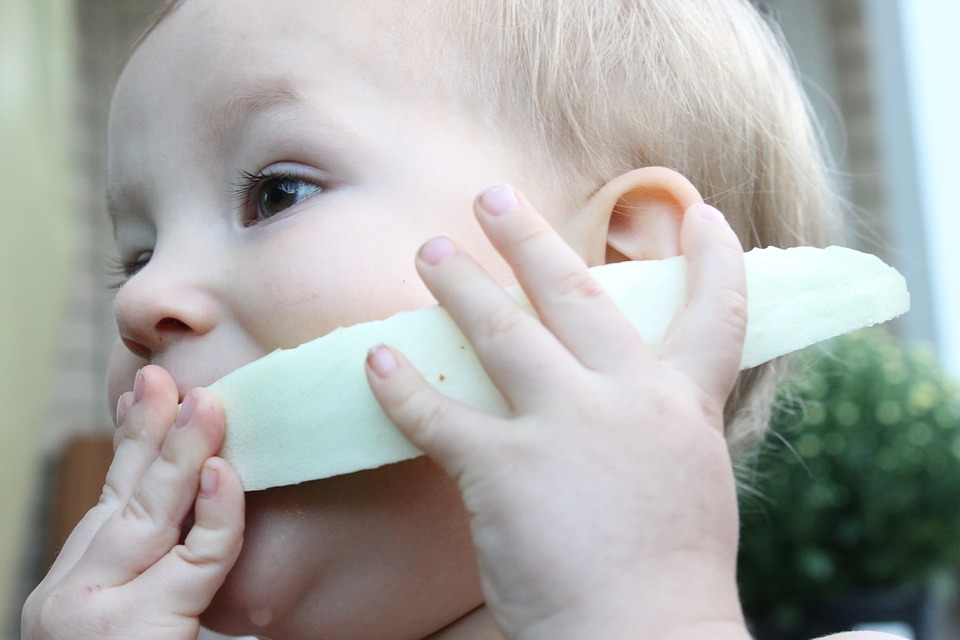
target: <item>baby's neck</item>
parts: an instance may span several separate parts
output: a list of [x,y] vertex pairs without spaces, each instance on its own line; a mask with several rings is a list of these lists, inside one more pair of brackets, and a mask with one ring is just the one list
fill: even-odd
[[446,627],[424,639],[425,640],[506,640],[497,627],[485,606],[480,606]]

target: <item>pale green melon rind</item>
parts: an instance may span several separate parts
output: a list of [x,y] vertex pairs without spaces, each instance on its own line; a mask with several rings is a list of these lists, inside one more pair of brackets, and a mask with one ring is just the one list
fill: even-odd
[[[482,369],[467,340],[442,308],[435,306],[341,329],[294,349],[278,351],[234,371],[209,387],[224,403],[228,431],[220,454],[233,465],[247,491],[313,480],[389,464],[422,455],[390,422],[370,392],[363,369],[367,349],[380,342],[399,348],[435,386],[448,395],[491,412],[505,414],[507,406]],[[894,318],[910,308],[904,277],[874,256],[839,247],[820,249],[802,247],[785,250],[769,248],[746,253],[749,321],[741,368],[748,368],[834,336]],[[685,259],[673,258],[666,260],[616,263],[591,270],[649,344],[658,345],[685,297]],[[523,294],[514,287],[512,294],[529,308]]]

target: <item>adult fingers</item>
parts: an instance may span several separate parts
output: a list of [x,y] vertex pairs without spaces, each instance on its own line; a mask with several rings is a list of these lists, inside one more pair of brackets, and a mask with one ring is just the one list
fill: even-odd
[[719,211],[707,205],[697,203],[685,212],[681,234],[681,245],[687,260],[687,302],[674,319],[667,333],[660,353],[662,357],[691,378],[721,409],[735,382],[741,359],[747,323],[747,290],[742,248],[738,239]]

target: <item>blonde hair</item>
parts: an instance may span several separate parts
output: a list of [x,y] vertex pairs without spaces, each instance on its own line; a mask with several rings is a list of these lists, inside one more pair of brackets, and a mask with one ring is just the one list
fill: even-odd
[[[457,66],[480,72],[462,72],[456,76],[465,93],[494,112],[539,157],[551,161],[556,179],[582,201],[607,181],[638,166],[667,166],[690,178],[706,200],[724,212],[746,248],[824,243],[825,221],[836,217],[838,202],[821,147],[818,128],[790,58],[779,34],[747,0],[469,0],[456,2],[437,2]],[[727,437],[734,454],[750,450],[767,429],[775,386],[784,363],[775,361],[743,373],[727,404]]]
[[[823,156],[815,123],[790,58],[775,31],[748,0],[435,0],[425,3],[411,18],[411,25],[428,13],[439,18],[440,35],[436,60],[437,82],[449,86],[459,98],[547,163],[559,189],[573,201],[582,202],[607,181],[638,166],[667,166],[688,177],[707,200],[723,211],[746,248],[822,243],[823,220],[833,217],[837,200]],[[749,448],[767,428],[778,363],[770,363],[743,373],[727,405],[728,439],[734,454]],[[145,35],[184,0],[173,0],[164,8]]]
[[819,241],[819,221],[833,201],[814,121],[790,59],[779,37],[747,0],[466,0],[436,3],[446,19],[448,38],[454,38],[462,70],[479,70],[458,74],[463,87],[474,99],[487,101],[524,141],[552,161],[564,185],[579,177],[587,190],[634,167],[657,165],[672,167],[694,182],[706,199],[725,211],[747,248],[769,244],[786,245]]

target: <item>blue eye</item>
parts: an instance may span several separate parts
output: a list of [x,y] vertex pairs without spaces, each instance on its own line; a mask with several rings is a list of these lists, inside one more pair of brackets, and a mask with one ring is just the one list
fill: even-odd
[[287,173],[251,174],[244,172],[237,193],[241,201],[247,206],[254,210],[246,222],[248,226],[271,218],[307,199],[324,191],[325,187],[312,181]]

